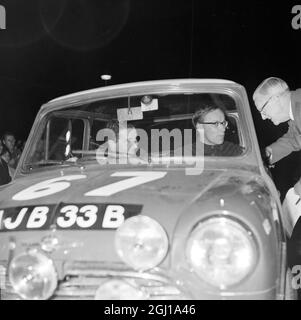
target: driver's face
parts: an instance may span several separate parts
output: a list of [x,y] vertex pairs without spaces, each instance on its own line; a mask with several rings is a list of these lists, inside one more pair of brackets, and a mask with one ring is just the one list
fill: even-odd
[[220,124],[217,125],[213,124],[206,124],[206,122],[214,123],[218,122],[220,123],[224,121],[225,121],[225,116],[223,112],[221,110],[217,109],[210,112],[204,116],[204,120],[205,124],[201,124],[200,127],[203,128],[204,132],[204,143],[210,145],[218,145],[223,143],[225,134],[226,127]]

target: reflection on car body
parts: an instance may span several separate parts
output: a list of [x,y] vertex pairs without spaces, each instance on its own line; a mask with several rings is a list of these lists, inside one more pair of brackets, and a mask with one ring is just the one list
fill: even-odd
[[[0,264],[6,271],[6,284],[1,293],[3,299],[146,299],[282,299],[294,294],[287,290],[291,282],[285,280],[290,275],[286,263],[286,240],[280,203],[275,186],[263,167],[246,94],[243,87],[233,82],[224,80],[181,79],[144,82],[112,86],[81,92],[53,100],[43,106],[37,116],[18,167],[15,180],[1,189],[0,208]],[[186,153],[185,146],[196,142],[197,136],[192,121],[193,114],[205,104],[214,104],[224,108],[228,125],[224,139],[240,147],[242,152],[234,156],[207,156],[201,153],[193,154]],[[108,141],[107,123],[112,120],[135,127],[139,152],[120,152],[117,146],[115,156],[98,152]]]

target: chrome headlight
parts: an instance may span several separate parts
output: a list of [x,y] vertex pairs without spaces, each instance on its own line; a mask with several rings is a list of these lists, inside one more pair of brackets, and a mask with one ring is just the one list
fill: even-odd
[[8,272],[10,281],[14,290],[24,299],[47,299],[52,295],[56,288],[57,284],[57,274],[52,260],[43,254],[36,251],[28,252],[29,253],[24,253],[13,258],[10,264]]
[[167,253],[168,249],[168,238],[166,233],[162,226],[156,221],[150,217],[141,215],[129,218],[116,230],[115,245],[118,254],[123,261],[135,269],[141,271],[153,268],[159,264],[163,260]]
[[218,217],[214,217],[199,223],[192,232],[186,244],[186,255],[193,270],[201,279],[208,283],[221,289],[225,289],[227,287],[238,283],[251,273],[257,261],[257,248],[253,238],[250,234],[240,223],[228,218]]

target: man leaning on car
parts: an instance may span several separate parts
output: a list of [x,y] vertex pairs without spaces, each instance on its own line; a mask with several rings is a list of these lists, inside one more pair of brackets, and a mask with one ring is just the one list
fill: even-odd
[[[266,148],[266,152],[269,158],[271,164],[275,163],[288,155],[292,152],[301,150],[301,89],[297,89],[296,91],[290,91],[286,82],[279,78],[271,77],[264,80],[256,89],[253,95],[253,99],[256,106],[261,115],[263,120],[270,119],[276,126],[284,122],[288,122],[289,128],[287,132],[283,136]],[[292,226],[296,225],[295,228],[291,238],[292,252],[296,253],[301,244],[301,220],[296,224],[301,214],[301,203],[300,199],[301,193],[301,181],[299,180],[287,193],[284,204],[289,207],[289,214]],[[299,259],[294,253],[290,259],[301,261],[301,256]],[[295,264],[295,262],[291,262],[291,264]],[[300,231],[296,232],[298,228]]]

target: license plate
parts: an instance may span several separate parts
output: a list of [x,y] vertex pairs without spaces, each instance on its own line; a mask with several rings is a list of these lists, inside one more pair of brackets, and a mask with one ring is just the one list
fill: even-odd
[[67,230],[79,230],[90,229],[94,230],[107,229],[117,229],[124,221],[126,219],[141,213],[142,205],[109,203],[95,204],[88,203],[84,204],[73,204],[61,203],[58,205],[50,205],[28,206],[0,209],[0,232],[11,231],[40,230],[46,230],[50,228],[50,226],[54,226],[58,229]]

